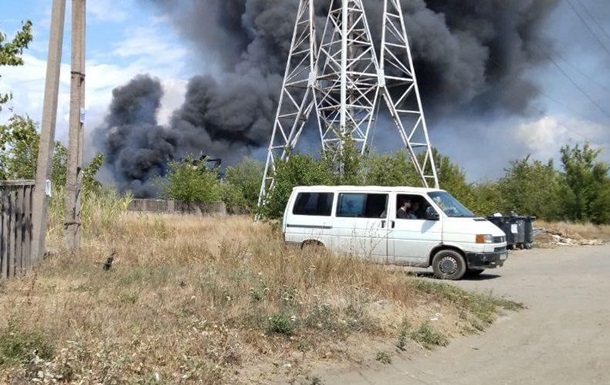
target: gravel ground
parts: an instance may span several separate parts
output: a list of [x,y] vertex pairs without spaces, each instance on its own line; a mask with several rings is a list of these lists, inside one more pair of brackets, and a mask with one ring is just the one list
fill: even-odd
[[523,303],[527,309],[505,315],[483,334],[457,338],[447,347],[430,352],[414,350],[400,356],[395,356],[389,366],[376,363],[348,368],[328,370],[316,374],[316,379],[327,385],[392,384],[536,384],[610,384],[610,278],[610,245],[599,245],[513,251],[504,267],[474,278],[453,283],[465,289],[481,291],[508,298]]

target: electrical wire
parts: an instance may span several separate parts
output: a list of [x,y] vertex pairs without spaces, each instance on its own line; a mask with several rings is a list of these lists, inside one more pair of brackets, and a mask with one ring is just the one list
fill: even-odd
[[594,31],[581,14],[573,4],[570,0],[566,0],[569,5],[573,11],[578,17],[585,25],[590,32],[595,38],[608,55],[610,56],[610,51],[606,45],[604,43]]
[[610,39],[610,36],[603,26],[600,24],[596,18],[580,0],[576,0],[578,3],[585,11],[590,18],[595,24],[598,28],[606,37],[608,39]]
[[556,68],[575,86],[586,98],[602,112],[609,118],[610,118],[610,113],[607,111],[597,102],[588,94],[585,92],[583,88],[576,83],[562,67],[555,61],[555,59],[550,56],[549,57],[549,58]]
[[560,58],[562,59],[562,61],[574,70],[591,82],[595,84],[605,91],[610,93],[610,88],[609,88],[605,85],[602,84],[582,70],[568,61],[562,54],[556,51],[551,48],[549,48],[553,55],[555,55]]

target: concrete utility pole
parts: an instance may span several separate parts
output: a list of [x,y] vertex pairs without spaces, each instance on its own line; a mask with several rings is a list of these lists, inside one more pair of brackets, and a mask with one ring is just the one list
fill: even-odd
[[33,198],[33,224],[32,257],[32,262],[39,260],[45,252],[45,242],[48,201],[50,191],[47,191],[47,182],[50,178],[52,170],[52,157],[54,145],[60,75],[60,69],[64,28],[66,0],[54,0],[51,17],[51,25],[44,100],[39,149],[37,161],[36,183]]
[[81,198],[82,186],[84,126],[85,74],[85,51],[86,29],[86,0],[72,0],[72,27],[71,92],[69,141],[65,205],[65,245],[72,253],[77,253],[80,247],[81,211]]

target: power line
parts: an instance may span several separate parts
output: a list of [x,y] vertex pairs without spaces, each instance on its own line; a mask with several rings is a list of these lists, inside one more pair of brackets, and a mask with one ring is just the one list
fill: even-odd
[[548,94],[544,92],[539,92],[546,98],[558,105],[559,105],[584,119],[592,121],[595,121],[592,117],[585,115],[579,111],[576,110],[570,107],[556,99],[552,97]]
[[578,17],[585,25],[590,32],[595,38],[608,55],[610,56],[610,51],[599,37],[593,30],[581,14],[572,3],[570,0],[566,0],[568,4],[569,4],[571,8]]
[[610,114],[597,102],[580,86],[578,84],[557,62],[547,51],[543,49],[536,43],[534,43],[540,52],[544,54],[551,62],[581,93],[594,105],[608,117],[610,118]]
[[587,14],[593,21],[598,28],[606,37],[606,38],[610,39],[610,36],[606,31],[602,25],[598,22],[596,18],[580,0],[576,0],[585,11]]
[[561,53],[556,51],[551,48],[549,48],[553,54],[557,56],[563,60],[563,62],[576,71],[591,82],[595,84],[605,91],[610,92],[610,88],[600,83],[595,79],[579,68],[568,61]]
[[589,95],[585,92],[583,88],[578,85],[558,64],[553,58],[549,56],[549,58],[554,65],[583,95],[593,104],[608,117],[610,118],[610,113],[609,113],[597,102]]

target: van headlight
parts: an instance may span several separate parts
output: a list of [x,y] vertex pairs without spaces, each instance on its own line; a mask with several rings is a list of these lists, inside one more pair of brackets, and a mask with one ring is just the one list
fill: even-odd
[[493,235],[489,234],[477,234],[476,237],[476,243],[480,244],[485,243],[494,243],[494,239]]

